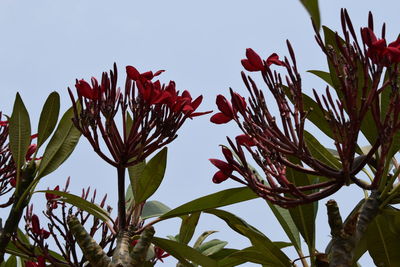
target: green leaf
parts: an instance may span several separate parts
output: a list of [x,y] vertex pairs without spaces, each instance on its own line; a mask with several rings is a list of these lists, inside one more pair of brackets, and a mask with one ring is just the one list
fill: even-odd
[[267,266],[274,267],[276,263],[273,261],[263,253],[258,250],[257,248],[253,247],[250,247],[243,249],[232,253],[223,259],[218,261],[218,266],[221,267],[227,267],[236,266],[244,263],[249,262],[260,264]]
[[313,74],[320,78],[332,87],[334,87],[333,80],[332,82],[331,74],[328,72],[317,70],[310,70],[306,72],[308,72]]
[[[315,247],[315,220],[318,206],[318,202],[313,202],[315,203],[306,204],[291,208],[288,209],[290,213],[293,220],[308,246],[310,251],[314,251]],[[299,173],[291,168],[287,168],[286,172],[286,176],[288,180],[297,186],[302,186],[311,184],[312,182],[309,176],[303,173]],[[294,160],[295,159],[290,159],[295,163],[299,163]]]
[[87,212],[97,218],[105,222],[107,222],[112,221],[112,220],[108,212],[96,204],[90,202],[78,196],[68,193],[60,191],[54,190],[42,190],[34,192],[37,193],[47,193],[55,195],[60,196],[59,200],[70,204],[78,208]]
[[212,209],[205,212],[216,216],[225,221],[233,230],[246,237],[250,240],[254,247],[267,258],[277,266],[292,266],[290,260],[272,241],[258,230],[252,226],[248,224],[242,219],[233,214],[222,210]]
[[193,236],[194,232],[199,220],[201,212],[196,212],[192,214],[184,216],[181,225],[179,233],[179,241],[184,244],[188,244]]
[[[144,160],[128,168],[128,172],[130,181],[130,186],[132,193],[138,191],[138,185],[139,179],[141,176],[146,165],[146,161]],[[132,199],[133,202],[134,198],[134,196]]]
[[29,146],[31,142],[31,128],[29,115],[27,110],[19,94],[17,92],[14,104],[12,114],[9,120],[9,146],[16,166],[17,172],[17,177],[19,177],[19,173],[21,168],[24,164],[27,151]]
[[304,139],[308,148],[310,151],[313,157],[330,166],[337,169],[341,169],[343,167],[342,166],[339,160],[327,149],[322,145],[319,142],[313,135],[306,131],[304,131]]
[[149,218],[161,216],[163,214],[171,210],[169,207],[162,203],[158,201],[152,200],[154,201],[146,201],[144,205],[142,210],[141,219],[144,220]]
[[385,208],[375,219],[369,226],[366,233],[368,250],[376,266],[400,266],[399,239],[400,241],[400,211],[393,208]]
[[158,153],[148,162],[144,168],[142,173],[139,178],[137,185],[137,188],[134,188],[134,196],[136,203],[140,203],[148,199],[157,189],[160,185],[164,177],[166,167],[167,159],[167,146]]
[[206,231],[201,234],[198,238],[193,246],[193,248],[197,249],[198,248],[199,248],[202,243],[203,243],[206,238],[212,234],[218,232],[216,231],[210,230],[212,231]]
[[289,239],[297,250],[301,250],[301,244],[300,240],[299,231],[290,214],[288,210],[276,205],[274,205],[267,201],[268,204],[270,208],[274,214],[276,218],[285,232]]
[[17,260],[15,256],[10,256],[7,260],[5,266],[8,267],[17,267]]
[[199,211],[221,207],[253,199],[258,197],[252,190],[247,187],[241,187],[237,188],[233,188],[225,190],[202,197],[199,198],[184,204],[159,217],[165,219],[175,217]]
[[18,248],[17,248],[13,242],[9,242],[7,245],[6,249],[6,253],[27,259],[29,258],[29,255],[26,254],[26,252],[22,251]]
[[42,109],[40,116],[38,128],[38,138],[37,143],[38,149],[46,141],[53,131],[57,123],[60,107],[60,98],[58,92],[52,92],[48,97]]
[[72,122],[72,119],[74,115],[73,108],[70,108],[63,116],[59,123],[57,128],[46,148],[41,161],[38,173],[38,177],[42,177],[49,174],[55,170],[67,159],[74,149],[78,142],[81,135],[80,131],[76,129]]
[[312,19],[314,24],[315,24],[317,30],[319,30],[321,26],[320,15],[318,0],[300,0],[300,1],[304,7],[305,7]]
[[211,255],[210,254],[210,258],[217,260],[223,260],[221,259],[225,258],[235,252],[239,251],[238,249],[224,248],[219,251]]
[[219,239],[214,239],[212,240],[211,240],[202,244],[198,249],[203,255],[209,256],[214,254],[218,252],[224,248],[228,243],[229,242],[218,240]]
[[217,267],[217,261],[214,260],[202,254],[198,251],[184,244],[170,240],[156,237],[152,238],[152,243],[161,248],[173,256],[177,259],[182,263],[190,266],[187,260],[188,260],[205,267]]
[[274,241],[273,243],[279,248],[284,248],[288,247],[293,246],[293,244],[288,242],[280,241]]

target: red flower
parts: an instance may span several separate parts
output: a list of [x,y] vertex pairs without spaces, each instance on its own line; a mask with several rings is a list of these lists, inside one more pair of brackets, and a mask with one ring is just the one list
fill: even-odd
[[216,175],[213,176],[213,182],[216,183],[220,183],[228,179],[229,177],[232,173],[234,169],[233,168],[230,164],[220,160],[216,159],[209,159],[210,162],[220,170],[214,174]]
[[249,48],[247,48],[246,51],[246,58],[248,59],[242,59],[241,62],[244,68],[249,71],[262,71],[264,70],[264,66],[263,62],[261,58],[253,49]]
[[241,134],[243,135],[236,136],[236,140],[239,145],[246,146],[254,146],[256,145],[252,138],[245,134]]
[[[54,200],[60,198],[60,196],[54,194],[48,193],[46,193],[45,196],[50,206],[50,208],[55,209],[58,207],[57,201]],[[59,186],[58,185],[52,190],[56,191],[59,191]]]
[[385,66],[389,66],[393,63],[400,63],[400,38],[393,42],[388,45],[387,44],[385,39],[377,39],[373,31],[369,28],[363,28],[361,34],[362,32],[362,37],[363,41],[368,47],[366,55],[371,59],[373,63],[377,64],[381,64]]
[[239,93],[233,92],[231,89],[231,100],[233,108],[233,109],[235,112],[236,113],[238,111],[242,113],[246,110],[246,103],[245,98],[238,94]]
[[135,81],[139,81],[143,82],[146,81],[150,81],[155,77],[161,74],[165,70],[160,70],[154,73],[154,75],[152,71],[148,71],[141,74],[139,72],[135,67],[131,66],[126,66],[126,68],[127,76],[131,79]]
[[266,61],[268,67],[269,66],[272,64],[274,64],[280,66],[286,66],[286,65],[283,61],[279,60],[279,56],[275,53],[272,54],[268,57]]
[[231,104],[223,95],[218,95],[216,99],[216,103],[218,108],[221,112],[215,114],[211,117],[210,121],[217,124],[221,124],[226,123],[230,121],[235,118],[235,113]]
[[170,254],[165,252],[164,250],[156,246],[154,250],[155,250],[155,257],[156,259],[162,261],[160,262],[164,262],[163,259],[164,258],[168,257],[169,255],[170,257]]
[[99,88],[97,80],[96,80],[93,76],[91,80],[92,82],[92,86],[89,85],[86,81],[82,79],[78,81],[77,79],[75,86],[77,90],[78,94],[88,99],[95,100],[99,99],[98,94],[99,94],[98,89]]
[[47,239],[50,235],[50,233],[42,228],[40,228],[40,222],[38,217],[34,213],[31,218],[32,229],[32,233],[33,233],[39,236],[44,239]]

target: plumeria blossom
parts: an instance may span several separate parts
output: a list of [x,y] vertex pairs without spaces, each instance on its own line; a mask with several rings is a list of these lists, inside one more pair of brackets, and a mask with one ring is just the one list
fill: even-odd
[[163,259],[169,256],[170,256],[170,254],[166,252],[162,249],[161,248],[156,246],[155,249],[154,247],[156,261],[159,260],[159,261],[164,262]]
[[242,115],[245,111],[247,106],[245,99],[242,96],[235,92],[231,90],[230,92],[231,94],[231,102],[230,102],[222,95],[218,95],[216,99],[216,103],[218,108],[220,112],[213,115],[210,119],[210,121],[216,124],[224,124],[236,119],[237,119],[237,114],[239,111]]
[[285,66],[285,64],[283,61],[279,60],[279,56],[275,53],[271,54],[267,59],[265,63],[261,58],[253,49],[247,47],[246,52],[246,59],[242,59],[241,61],[242,65],[247,71],[254,72],[259,71],[263,71],[268,67],[273,64],[280,66]]
[[43,228],[40,228],[40,223],[39,219],[37,215],[33,214],[30,219],[31,221],[32,233],[38,236],[43,239],[47,239],[50,235],[50,232],[49,232]]
[[[248,186],[257,194],[267,200],[284,207],[289,207],[314,202],[333,194],[343,186],[353,183],[365,190],[377,190],[381,181],[395,136],[400,132],[400,92],[390,88],[399,88],[398,68],[391,66],[400,62],[400,38],[387,45],[384,34],[380,40],[374,35],[371,15],[368,28],[362,28],[361,33],[363,43],[360,45],[347,12],[342,10],[342,26],[345,37],[323,38],[316,31],[316,40],[332,66],[330,75],[338,80],[336,88],[338,99],[333,98],[329,86],[322,95],[313,89],[316,108],[311,108],[306,102],[294,52],[290,42],[287,42],[290,60],[286,56],[282,62],[274,52],[265,61],[252,49],[246,49],[246,59],[241,61],[245,70],[259,73],[273,98],[268,98],[251,77],[242,72],[242,79],[250,95],[247,106],[243,98],[230,90],[231,102],[221,95],[217,96],[217,106],[220,112],[213,115],[211,121],[218,124],[234,121],[243,133],[235,138],[235,143],[228,138],[230,152],[223,148],[225,160],[211,159],[211,163],[219,169],[213,177],[213,182],[220,183],[230,178]],[[308,143],[313,135],[305,130],[307,120],[313,120],[312,116],[317,116],[324,121],[335,146],[340,164],[340,168],[326,163],[312,153]],[[363,134],[362,123],[369,113],[372,121],[377,132],[375,136],[368,136],[372,149],[365,155],[359,155],[357,144],[359,136]],[[372,182],[357,177],[359,172],[367,165],[378,150],[380,159],[374,167],[376,172]],[[323,177],[325,180],[299,184],[293,177],[304,175]],[[385,114],[380,108],[382,93],[391,89]],[[248,162],[249,155],[263,172],[262,178]],[[278,119],[273,115],[269,105],[273,99],[279,111]],[[271,70],[271,65],[283,66],[284,74]]]
[[381,64],[385,66],[388,66],[394,63],[400,63],[400,36],[393,42],[387,45],[385,38],[378,39],[371,28],[366,27],[361,30],[363,42],[368,46],[367,55],[370,59],[371,57],[372,62],[377,64]]
[[213,180],[214,183],[220,183],[228,179],[234,170],[233,166],[230,164],[221,160],[217,159],[209,159],[211,163],[219,169],[219,171],[214,175]]
[[[96,78],[91,78],[91,85],[82,79],[77,81],[75,85],[82,108],[78,110],[72,91],[68,89],[74,106],[75,115],[73,121],[75,125],[89,141],[97,153],[105,160],[113,166],[131,166],[142,160],[156,150],[164,146],[176,138],[178,129],[182,126],[186,119],[195,117],[210,113],[212,111],[202,112],[196,112],[202,101],[202,96],[193,99],[189,91],[185,90],[181,94],[176,88],[175,82],[171,81],[166,85],[154,79],[165,71],[161,70],[155,72],[149,71],[141,73],[133,66],[126,66],[126,74],[125,89],[121,90],[117,85],[117,69],[114,63],[114,68],[109,74],[104,72],[99,83]],[[107,155],[101,151],[98,137],[102,137],[111,155]],[[122,127],[118,127],[114,117],[121,111],[123,120]],[[128,122],[129,117],[133,120]]]
[[[58,204],[56,200],[60,198],[61,197],[55,194],[47,193],[46,191],[45,196],[48,203],[48,207],[52,209],[56,209],[58,206]],[[59,185],[58,185],[52,190],[55,191],[59,191],[60,189]]]

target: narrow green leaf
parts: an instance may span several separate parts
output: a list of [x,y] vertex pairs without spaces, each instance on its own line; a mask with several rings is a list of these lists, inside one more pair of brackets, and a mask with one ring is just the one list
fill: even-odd
[[57,123],[60,107],[60,98],[58,92],[52,92],[48,97],[42,109],[40,116],[38,128],[38,138],[37,143],[38,149],[46,141],[53,131]]
[[67,159],[74,149],[78,142],[81,134],[75,127],[72,122],[73,115],[73,108],[70,108],[63,116],[59,123],[57,128],[46,148],[41,161],[38,173],[38,177],[42,177],[49,174],[55,170]]
[[6,264],[5,266],[8,267],[17,267],[17,261],[16,257],[12,255],[13,256],[11,256],[7,259]]
[[53,194],[59,196],[60,196],[60,201],[62,201],[70,204],[78,208],[87,212],[97,218],[105,222],[108,222],[112,220],[109,213],[105,210],[96,204],[90,202],[78,196],[68,193],[60,191],[52,190],[40,190],[33,193],[46,193]]
[[202,254],[196,250],[184,244],[170,240],[156,237],[152,238],[152,243],[161,248],[173,256],[177,259],[182,263],[188,265],[187,260],[191,261],[202,266],[211,267],[217,267],[217,261],[214,260]]
[[308,148],[310,151],[313,157],[330,166],[337,169],[341,169],[343,167],[342,166],[339,160],[327,149],[322,145],[319,142],[315,137],[308,132],[304,130],[304,139]]
[[202,197],[199,198],[184,204],[159,217],[164,219],[169,218],[175,217],[199,211],[203,211],[209,209],[221,207],[245,201],[253,199],[258,197],[252,190],[247,187],[241,187],[237,188],[233,188],[225,190]]
[[223,249],[211,255],[210,254],[210,258],[217,260],[222,260],[222,259],[227,257],[233,253],[239,251],[238,249],[224,248]]
[[25,161],[26,154],[29,146],[31,142],[31,127],[29,115],[27,110],[21,98],[19,93],[17,92],[14,104],[12,114],[9,120],[9,145],[14,161],[16,165],[17,172],[17,176],[19,176],[20,168],[24,165]]
[[196,212],[192,214],[184,216],[183,220],[182,221],[179,233],[179,241],[184,244],[188,244],[193,236],[194,233],[200,217],[201,212]]
[[250,247],[243,249],[232,253],[226,257],[221,260],[218,261],[218,266],[221,267],[230,267],[239,265],[248,262],[250,262],[272,267],[277,265],[275,265],[275,261],[273,261],[265,254],[259,251],[257,248],[253,247]]
[[317,70],[308,70],[307,72],[311,73],[315,75],[320,78],[332,87],[334,87],[331,76],[332,75],[328,72]]
[[222,210],[213,209],[205,211],[205,212],[216,216],[225,221],[233,230],[246,237],[250,240],[253,245],[259,252],[265,254],[263,255],[276,265],[273,266],[291,266],[291,262],[289,258],[267,237],[258,230],[252,226],[248,224],[242,219],[233,214]]
[[312,19],[314,24],[315,24],[316,28],[317,29],[319,30],[321,26],[320,13],[319,9],[318,0],[300,0],[300,1],[304,7],[305,7]]
[[27,259],[29,258],[29,255],[26,254],[26,252],[22,251],[18,248],[17,248],[13,242],[9,242],[7,245],[6,249],[6,253]]
[[[318,201],[313,203],[301,205],[293,208],[288,209],[290,213],[293,220],[308,246],[310,251],[314,251],[315,247],[315,221],[318,205]],[[286,176],[289,181],[293,183],[297,186],[301,186],[308,185],[312,183],[311,178],[307,175],[303,173],[299,173],[291,168],[287,168],[286,172]],[[294,158],[290,160],[295,161]]]
[[301,244],[300,240],[299,231],[290,214],[288,210],[276,205],[274,205],[267,201],[268,204],[270,208],[274,214],[276,218],[285,232],[289,239],[297,250],[301,250]]
[[209,256],[214,254],[218,252],[224,248],[228,243],[229,242],[218,240],[219,239],[214,239],[212,240],[211,240],[202,244],[198,249],[203,255]]
[[279,248],[284,248],[288,247],[293,246],[293,244],[288,242],[280,241],[274,241],[273,243]]
[[[135,195],[134,191],[135,192],[139,191],[138,186],[139,178],[140,178],[146,165],[146,160],[142,161],[133,166],[129,167],[128,166],[128,171],[130,182],[130,187],[133,194]],[[132,200],[134,200],[135,197],[133,196]]]
[[367,240],[367,245],[369,253],[373,259],[376,266],[400,266],[400,259],[399,246],[398,246],[400,238],[400,211],[393,208],[385,208],[375,219],[369,226],[366,234]]
[[134,196],[136,203],[140,203],[148,199],[157,189],[160,185],[164,177],[166,167],[167,159],[167,146],[159,152],[148,162],[144,168],[142,173],[139,178],[136,191],[134,191]]
[[209,231],[206,231],[201,234],[196,241],[193,246],[193,248],[197,249],[198,248],[199,248],[202,243],[203,243],[206,238],[212,234],[216,233],[218,231],[214,231],[213,230]]
[[158,201],[152,200],[154,201],[146,201],[144,205],[142,210],[141,219],[144,220],[149,218],[161,216],[163,214],[171,210],[169,207],[162,203]]

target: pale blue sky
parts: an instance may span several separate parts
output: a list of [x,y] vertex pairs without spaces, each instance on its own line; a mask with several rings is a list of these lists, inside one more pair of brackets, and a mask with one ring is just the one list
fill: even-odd
[[[0,77],[2,94],[0,109],[5,113],[10,114],[16,91],[20,92],[31,115],[32,124],[36,125],[41,107],[48,94],[55,89],[61,94],[63,111],[71,104],[65,88],[73,86],[76,78],[100,77],[101,72],[109,69],[115,61],[123,78],[125,65],[135,65],[140,71],[166,69],[165,73],[160,77],[161,81],[175,80],[179,90],[187,89],[195,96],[202,94],[205,98],[201,110],[217,110],[214,103],[216,94],[228,94],[228,88],[244,93],[240,72],[242,68],[240,63],[247,47],[253,48],[264,58],[274,52],[287,56],[285,40],[290,39],[296,52],[298,64],[303,76],[305,92],[310,92],[312,87],[323,88],[317,79],[304,72],[310,69],[325,69],[325,60],[314,41],[313,32],[308,15],[297,0],[200,1],[102,1],[64,1],[54,0],[23,1],[1,0],[0,5]],[[219,144],[225,143],[225,135],[235,136],[238,132],[234,125],[217,126],[210,123],[208,115],[187,122],[180,131],[178,139],[169,145],[169,157],[166,178],[154,198],[173,208],[197,197],[239,185],[231,181],[216,186],[211,181],[215,168],[208,162],[208,158],[221,158]],[[114,169],[103,163],[82,138],[74,154],[61,168],[41,181],[38,188],[53,187],[64,182],[71,175],[71,193],[80,193],[80,188],[89,186],[96,187],[100,195],[109,193],[109,204],[116,205],[116,192],[108,189],[117,187]],[[370,0],[336,1],[325,0],[320,3],[321,7],[322,23],[338,31],[340,7],[347,7],[356,29],[366,24],[368,11],[373,10],[377,24],[386,21],[389,40],[399,33],[398,0],[374,1]],[[287,240],[262,199],[226,207],[257,227],[275,241]],[[229,247],[240,248],[247,246],[247,240],[226,229],[225,224],[213,217],[204,215],[201,219],[196,235],[205,230],[221,230],[213,237],[229,241]],[[362,191],[345,188],[334,196],[345,215],[362,196]],[[329,232],[322,200],[318,220],[317,248],[323,252],[329,239]],[[179,229],[178,220],[170,220],[156,226],[158,237],[176,233]],[[168,260],[164,266],[174,266],[174,260]],[[370,260],[364,259],[365,266],[371,266]],[[43,203],[38,202],[36,211],[43,207]]]

